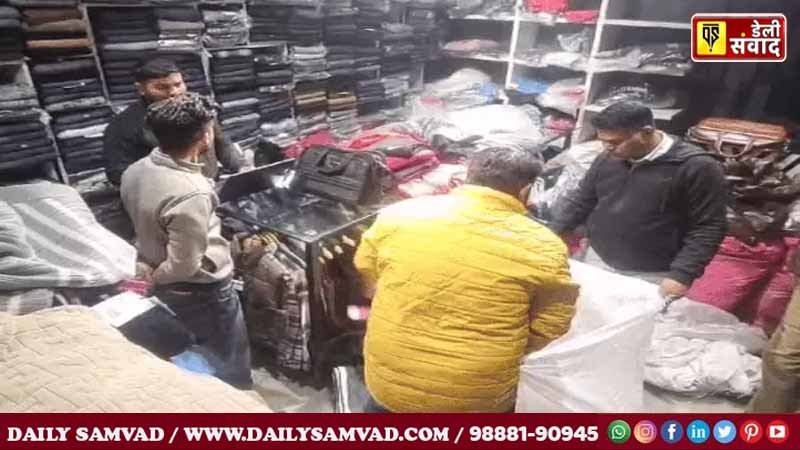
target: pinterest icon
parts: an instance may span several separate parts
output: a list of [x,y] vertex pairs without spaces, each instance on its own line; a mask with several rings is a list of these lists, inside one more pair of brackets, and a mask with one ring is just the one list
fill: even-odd
[[764,432],[763,428],[759,422],[752,420],[748,420],[741,425],[739,434],[741,439],[748,444],[756,444],[762,439]]
[[656,425],[652,421],[644,420],[638,422],[635,426],[633,431],[634,437],[639,443],[644,444],[648,444],[654,442],[656,438],[658,433]]

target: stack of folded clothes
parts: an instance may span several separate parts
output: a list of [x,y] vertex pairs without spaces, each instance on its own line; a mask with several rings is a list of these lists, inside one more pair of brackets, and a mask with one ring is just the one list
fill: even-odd
[[370,116],[380,112],[384,106],[386,98],[384,84],[380,79],[371,79],[367,80],[358,81],[356,85],[356,93],[358,100],[358,108],[360,116]]
[[282,54],[280,55],[258,55],[254,58],[258,89],[259,107],[262,123],[272,123],[281,121],[292,117],[292,102],[289,92],[294,86],[292,62]]
[[22,32],[22,24],[20,12],[15,7],[9,6],[0,6],[0,61],[19,60],[23,57],[24,40]]
[[34,87],[28,83],[14,82],[0,84],[0,112],[15,111],[24,111],[39,108],[40,104],[37,98],[37,93]]
[[348,139],[362,130],[357,121],[358,111],[358,100],[355,93],[355,83],[352,81],[337,81],[331,83],[327,94],[328,112],[328,123],[334,136],[339,139]]
[[330,45],[326,41],[326,46],[328,50],[327,61],[327,70],[331,77],[338,78],[347,77],[352,78],[355,72],[356,66],[356,58],[355,47],[352,45]]
[[113,116],[112,110],[106,106],[79,110],[71,112],[53,114],[52,129],[55,134],[59,149],[63,158],[66,171],[70,174],[79,173],[103,167],[104,163],[103,136],[105,129]]
[[410,25],[398,23],[383,23],[381,30],[381,38],[383,54],[384,57],[410,56],[415,48],[413,39],[414,37],[414,28]]
[[[13,173],[18,170],[34,167],[43,163],[57,158],[57,153],[47,125],[48,116],[39,109],[33,108],[25,108],[6,110],[0,105],[0,173]],[[16,92],[18,86],[7,88],[0,84],[0,93],[4,93],[6,88]]]
[[242,4],[230,4],[208,5],[203,4],[202,7],[202,13],[206,28],[204,39],[205,47],[214,48],[233,47],[247,44],[249,36],[250,20]]
[[110,99],[115,102],[131,102],[138,99],[133,72],[136,67],[141,64],[147,52],[158,48],[158,34],[155,28],[155,17],[151,8],[131,8],[117,9],[100,8],[93,9],[92,23],[95,27],[95,36],[98,41],[106,81],[109,92]]
[[410,90],[410,75],[395,75],[393,76],[387,76],[382,78],[381,81],[384,87],[384,94],[387,99],[395,99],[404,95]]
[[324,33],[324,40],[327,45],[353,45],[357,32],[357,27],[355,17],[357,12],[353,7],[352,0],[326,0],[324,7],[325,16]]
[[411,73],[413,65],[410,55],[399,55],[401,56],[385,57],[382,61],[382,66],[381,75],[385,77],[403,77],[407,78],[410,73]]
[[294,77],[295,81],[311,81],[328,79],[330,75],[327,71],[327,48],[321,44],[313,46],[292,46],[292,54]]
[[299,134],[304,137],[329,128],[327,121],[327,81],[309,81],[297,83],[294,94],[296,118],[299,126]]
[[98,71],[93,58],[62,61],[34,63],[31,70],[34,79],[39,88],[42,103],[49,113],[67,112],[107,105],[107,101],[104,95]]
[[315,46],[321,44],[323,40],[323,13],[317,8],[293,7],[288,20],[288,30],[289,40],[293,45],[306,46]]
[[167,7],[163,8],[156,8],[155,11],[159,33],[159,47],[172,49],[179,48],[198,49],[202,47],[202,38],[205,28],[203,17],[197,9],[190,7]]
[[26,41],[26,55],[36,58],[52,58],[67,57],[79,55],[92,55],[91,43],[87,36],[87,25],[83,19],[82,13],[76,8],[25,8],[23,12],[24,22],[23,28]]
[[392,21],[390,16],[391,6],[390,0],[354,0],[354,5],[358,12],[356,18],[356,23],[360,29],[380,29],[383,23]]
[[289,41],[288,26],[289,18],[293,9],[287,6],[272,6],[256,3],[248,6],[248,12],[252,21],[250,33],[250,41],[254,43],[278,40]]
[[253,51],[248,48],[238,50],[225,50],[212,52],[211,68],[212,78],[216,100],[222,108],[219,120],[228,138],[232,141],[240,144],[243,149],[247,149],[256,143],[260,120],[258,92],[256,86],[256,74]]

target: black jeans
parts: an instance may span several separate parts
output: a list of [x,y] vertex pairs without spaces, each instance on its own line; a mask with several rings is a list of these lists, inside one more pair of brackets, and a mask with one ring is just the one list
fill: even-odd
[[195,335],[198,344],[214,351],[224,363],[224,367],[215,375],[220,379],[238,388],[249,389],[252,385],[250,350],[247,332],[239,297],[231,282],[227,280],[209,285],[182,283],[158,286],[155,290],[155,295],[172,309],[184,325]]

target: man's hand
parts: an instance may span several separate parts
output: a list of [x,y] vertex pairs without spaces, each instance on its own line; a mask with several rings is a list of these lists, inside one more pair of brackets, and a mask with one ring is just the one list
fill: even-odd
[[665,298],[679,298],[683,297],[686,293],[690,287],[671,279],[665,278],[661,283],[659,291],[661,296]]
[[136,267],[136,278],[145,281],[152,283],[153,279],[153,268],[147,264],[142,262],[137,262]]

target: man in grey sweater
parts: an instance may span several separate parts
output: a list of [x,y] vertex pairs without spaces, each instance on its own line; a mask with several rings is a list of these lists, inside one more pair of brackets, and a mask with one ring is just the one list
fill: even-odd
[[216,376],[233,385],[246,388],[251,384],[249,344],[239,299],[231,284],[233,268],[229,243],[221,234],[221,221],[214,213],[219,201],[213,189],[213,181],[203,175],[200,160],[213,147],[215,114],[212,100],[189,92],[152,104],[148,107],[146,119],[160,145],[150,155],[131,165],[122,175],[121,194],[124,207],[133,221],[139,248],[139,259],[150,267],[156,295],[176,312],[179,318],[197,337],[198,343],[212,350],[222,359],[224,370]]

